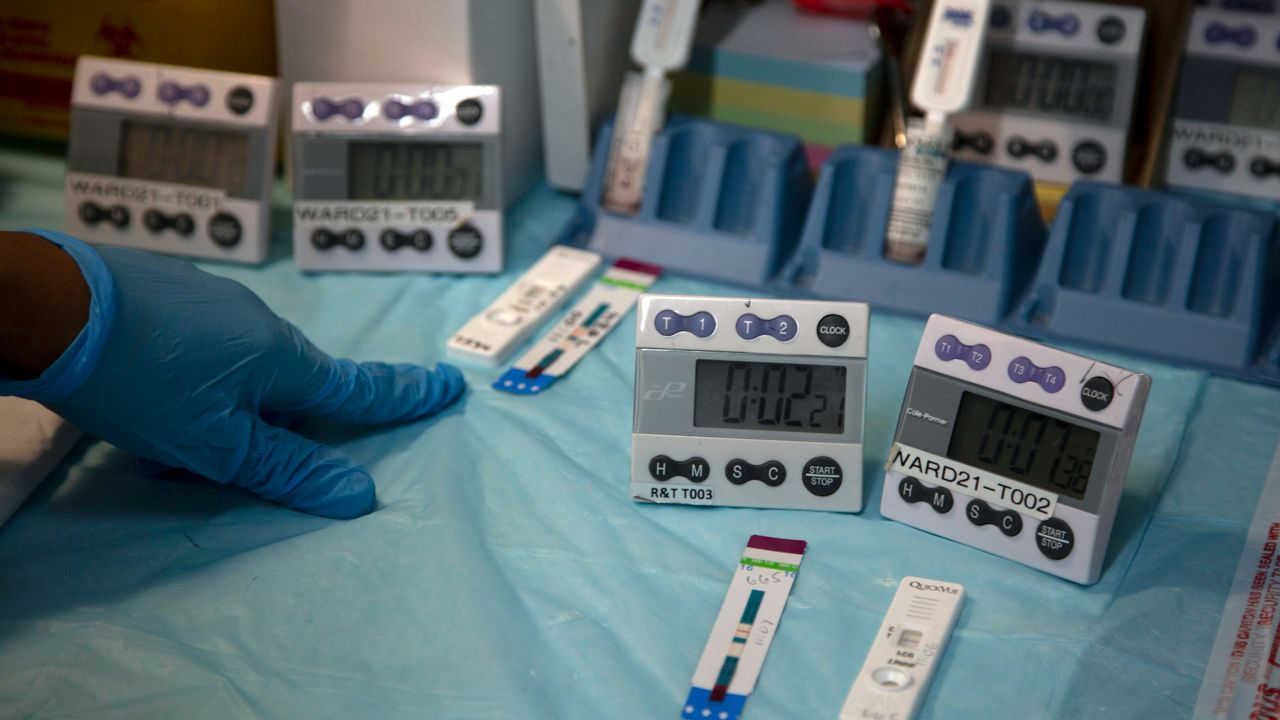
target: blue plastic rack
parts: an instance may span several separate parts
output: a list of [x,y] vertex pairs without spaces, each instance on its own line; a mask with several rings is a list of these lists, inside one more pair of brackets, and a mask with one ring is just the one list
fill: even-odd
[[635,216],[618,215],[599,207],[612,130],[607,124],[600,133],[581,202],[561,241],[615,257],[633,257],[680,273],[727,282],[767,293],[863,300],[879,308],[922,314],[938,311],[1037,338],[1085,342],[1199,366],[1247,379],[1280,384],[1280,245],[1275,214],[1236,203],[1092,182],[1075,183],[1063,201],[1051,230],[1041,220],[1029,177],[1021,172],[954,161],[941,188],[924,262],[917,265],[898,264],[881,256],[898,163],[895,152],[868,146],[842,146],[827,159],[813,188],[797,137],[710,121],[673,117],[654,141],[643,203]]
[[899,263],[882,257],[897,168],[897,152],[868,146],[845,146],[832,153],[822,168],[798,250],[785,269],[784,283],[798,291],[818,296],[867,300],[877,306],[918,314],[942,311],[989,325],[1001,323],[1032,279],[1047,233],[1040,216],[1029,177],[1025,173],[954,161],[940,189],[924,261],[917,265]]
[[629,257],[690,275],[754,287],[768,285],[792,250],[801,230],[812,184],[798,137],[721,123],[673,116],[653,142],[642,204],[636,215],[621,215],[600,207],[613,125],[608,122],[600,132],[577,214],[563,241],[613,257]]
[[1207,367],[1222,373],[1280,383],[1280,258],[1274,214],[1238,205],[1110,184],[1081,182],[1074,184],[1061,203],[1033,288],[1008,326],[1018,332],[1064,340],[1077,340]]

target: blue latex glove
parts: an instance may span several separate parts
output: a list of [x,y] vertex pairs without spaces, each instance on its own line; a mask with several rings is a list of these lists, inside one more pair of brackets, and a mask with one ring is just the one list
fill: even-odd
[[439,411],[461,396],[466,384],[457,368],[441,363],[434,372],[416,365],[354,362],[330,357],[314,347],[297,328],[274,314],[255,294],[237,282],[207,274],[186,261],[118,248],[95,249],[62,233],[28,229],[59,245],[76,260],[93,294],[88,323],[70,347],[37,379],[18,383],[0,379],[0,395],[19,395],[42,403],[88,433],[150,460],[187,470],[305,512],[336,518],[358,517],[374,509],[375,485],[367,471],[352,458],[264,421],[262,416],[321,416],[351,423],[393,423],[421,418]]

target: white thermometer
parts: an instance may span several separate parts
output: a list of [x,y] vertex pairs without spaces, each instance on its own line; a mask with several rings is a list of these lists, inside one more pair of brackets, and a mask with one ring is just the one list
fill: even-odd
[[646,0],[640,12],[631,44],[631,58],[644,69],[642,73],[629,72],[621,92],[607,171],[603,204],[608,210],[633,215],[640,207],[652,140],[663,124],[668,86],[666,73],[684,67],[689,58],[700,0]]
[[945,177],[951,145],[951,130],[948,125],[948,116],[970,106],[979,61],[986,38],[990,0],[941,0],[933,5],[926,39],[919,62],[911,93],[913,103],[925,112],[925,122],[908,127],[906,145],[901,152],[886,238],[884,256],[892,260],[907,263],[920,263],[924,256],[938,190]]

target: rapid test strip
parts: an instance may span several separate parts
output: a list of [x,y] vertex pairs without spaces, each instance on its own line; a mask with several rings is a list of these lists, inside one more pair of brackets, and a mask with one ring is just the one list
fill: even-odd
[[639,298],[661,275],[661,267],[622,258],[617,260],[566,315],[493,384],[494,389],[519,395],[533,395],[539,393],[568,372],[624,318]]
[[749,539],[693,676],[690,690],[680,716],[684,719],[736,720],[741,717],[747,699],[753,690],[779,623],[807,545],[805,541],[754,535]]

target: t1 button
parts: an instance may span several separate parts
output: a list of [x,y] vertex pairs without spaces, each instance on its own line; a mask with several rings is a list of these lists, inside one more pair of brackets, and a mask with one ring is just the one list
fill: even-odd
[[804,467],[802,477],[804,487],[816,496],[825,497],[834,494],[841,486],[843,477],[842,468],[834,459],[824,456],[812,458]]
[[1036,545],[1043,555],[1053,560],[1061,560],[1067,557],[1072,551],[1074,542],[1074,533],[1068,524],[1059,518],[1050,518],[1041,522],[1036,532]]
[[839,347],[846,343],[849,337],[850,327],[848,321],[842,316],[838,314],[828,314],[821,319],[817,326],[817,334],[820,341],[825,345],[832,348]]

